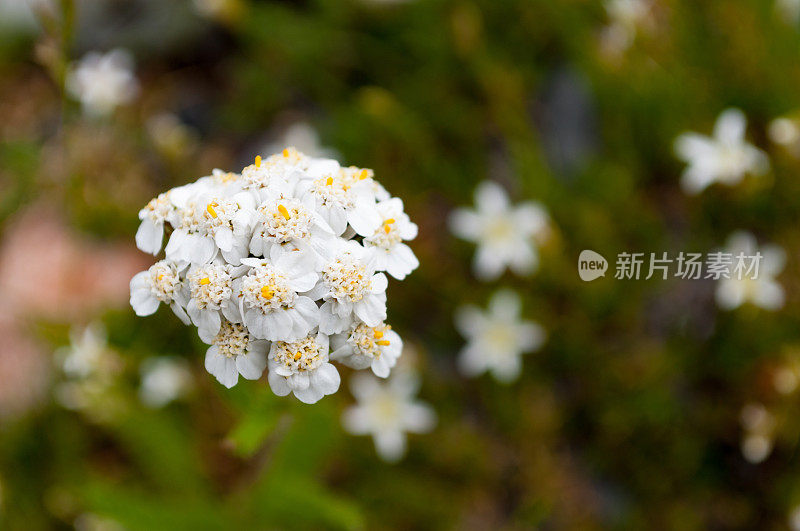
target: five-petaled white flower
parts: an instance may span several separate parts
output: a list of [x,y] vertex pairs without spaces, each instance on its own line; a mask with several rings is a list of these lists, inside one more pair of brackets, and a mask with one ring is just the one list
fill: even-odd
[[380,217],[380,226],[371,234],[364,238],[364,245],[369,250],[371,264],[376,270],[385,271],[397,280],[402,280],[419,266],[419,262],[410,247],[402,241],[411,240],[417,236],[418,228],[403,210],[402,200],[398,198],[392,198],[377,203],[377,211]]
[[520,319],[521,303],[519,296],[511,290],[501,290],[493,294],[486,313],[474,306],[461,307],[457,312],[455,319],[456,325],[461,334],[467,339],[467,344],[460,353],[459,367],[466,376],[474,376],[489,370],[498,381],[507,382],[515,380],[520,374],[522,362],[521,358],[522,354],[537,350],[545,340],[546,334],[543,328],[534,322]]
[[307,296],[300,294],[313,288],[319,277],[314,268],[314,259],[310,255],[297,251],[290,251],[276,245],[271,250],[269,259],[248,258],[243,260],[243,264],[252,268],[234,287],[234,299],[239,301],[241,314],[245,323],[254,336],[272,341],[295,341],[307,336],[319,323],[319,309],[313,300]]
[[375,375],[384,378],[388,377],[391,370],[396,364],[402,352],[403,344],[399,335],[388,325],[381,323],[373,328],[361,322],[344,333],[331,336],[332,350],[330,358],[335,361],[340,361],[345,365],[357,370],[370,368]]
[[769,170],[769,161],[765,153],[745,140],[746,118],[742,111],[735,109],[727,109],[720,115],[715,125],[713,136],[708,137],[695,133],[684,133],[677,138],[674,145],[677,156],[688,164],[682,176],[681,185],[688,194],[697,194],[715,182],[733,186],[740,182],[746,174],[761,175]]
[[406,432],[415,433],[423,433],[431,430],[436,422],[436,414],[427,404],[415,399],[419,384],[418,379],[404,370],[392,376],[387,382],[383,383],[371,376],[359,374],[351,379],[351,390],[358,403],[348,409],[343,413],[342,422],[345,429],[355,435],[372,435],[377,453],[383,459],[390,462],[397,462],[406,452]]
[[146,271],[140,272],[133,277],[130,283],[130,303],[138,317],[154,314],[160,303],[168,304],[175,314],[187,325],[191,322],[184,308],[187,302],[185,298],[183,280],[180,275],[180,271],[175,264],[167,260],[158,261]]
[[[716,299],[719,306],[724,309],[734,309],[747,302],[768,310],[777,310],[784,304],[784,290],[775,277],[783,270],[786,258],[784,250],[775,245],[768,245],[759,249],[755,238],[750,232],[738,231],[730,236],[727,243],[726,252],[730,254],[731,262],[727,278],[723,277],[718,280]],[[760,259],[756,257],[760,252]]]
[[370,326],[378,326],[386,317],[386,292],[388,281],[384,273],[377,273],[372,269],[365,249],[355,241],[341,243],[331,254],[332,258],[328,260],[322,268],[319,283],[307,294],[315,300],[320,299],[324,301],[320,309],[319,327],[321,332],[328,334],[335,334],[343,331],[355,322],[361,321]]
[[474,242],[478,245],[473,264],[476,275],[485,280],[497,279],[508,266],[517,274],[523,276],[532,274],[538,266],[538,251],[535,240],[546,238],[549,224],[547,213],[541,205],[535,202],[525,202],[515,206],[510,205],[507,194],[499,184],[489,181],[484,181],[476,189],[475,194],[476,210],[460,208],[452,213],[449,221],[451,229],[456,236]]
[[298,341],[291,342],[277,341],[272,343],[269,351],[268,362],[269,371],[268,382],[274,393],[279,396],[287,396],[290,392],[302,402],[310,404],[316,403],[324,396],[336,392],[340,384],[340,376],[337,370],[329,361],[329,336],[320,332],[308,336]]
[[221,325],[217,334],[211,338],[201,338],[205,342],[211,345],[207,350],[205,360],[205,369],[227,388],[233,387],[238,381],[239,374],[246,379],[253,380],[260,378],[267,364],[267,350],[269,346],[269,342],[253,336],[244,325],[224,320]]
[[238,304],[232,297],[234,281],[242,273],[246,266],[237,267],[224,263],[214,263],[190,268],[186,276],[189,294],[183,297],[188,300],[186,307],[186,311],[192,321],[198,328],[199,335],[204,341],[208,341],[219,332],[223,316],[234,322],[241,322],[242,318]]
[[139,86],[132,69],[132,58],[128,52],[120,49],[115,49],[105,54],[90,52],[69,72],[66,83],[67,89],[76,99],[80,100],[85,112],[90,115],[99,116],[110,114],[117,106],[128,103],[138,94]]
[[350,225],[357,234],[364,236],[372,234],[378,227],[380,220],[375,202],[376,197],[369,171],[365,169],[361,170],[360,177],[352,178],[350,170],[341,168],[331,169],[331,171],[315,179],[300,181],[297,186],[297,193],[303,202],[312,204],[335,235],[342,235]]

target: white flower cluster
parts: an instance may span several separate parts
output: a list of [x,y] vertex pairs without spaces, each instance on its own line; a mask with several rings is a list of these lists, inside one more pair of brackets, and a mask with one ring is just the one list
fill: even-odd
[[269,385],[278,396],[292,394],[309,404],[337,391],[341,380],[332,360],[356,369],[370,368],[378,377],[387,377],[402,351],[402,339],[385,323],[387,274],[401,281],[419,265],[415,255],[404,242],[416,237],[417,227],[404,212],[402,200],[390,196],[368,169],[340,166],[335,160],[310,157],[290,147],[263,160],[259,156],[239,174],[215,170],[213,174],[159,195],[140,211],[141,225],[136,236],[137,247],[154,255],[160,253],[165,227],[171,230],[164,258],[131,280],[131,305],[140,317],[154,313],[161,303],[168,304],[184,323],[197,325],[201,339],[209,345],[205,361],[206,369],[228,388],[236,384],[240,375],[247,379],[258,379],[267,367]]

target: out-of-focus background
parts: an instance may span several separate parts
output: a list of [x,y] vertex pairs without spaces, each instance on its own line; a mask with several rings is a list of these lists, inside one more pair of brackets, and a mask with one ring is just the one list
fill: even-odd
[[[800,126],[800,3],[796,0],[289,0],[268,2],[251,0],[0,0],[0,526],[4,529],[603,529],[800,529],[800,298]],[[389,285],[389,320],[406,342],[403,367],[420,381],[419,399],[435,410],[439,422],[429,433],[409,435],[406,454],[388,463],[367,437],[348,434],[340,418],[355,403],[344,371],[341,390],[310,407],[272,394],[264,378],[225,390],[202,367],[206,346],[167,310],[138,319],[128,305],[128,281],[154,261],[134,247],[138,211],[157,193],[220,169],[233,171],[289,144],[307,153],[370,168],[421,229],[412,246],[422,265],[404,281]],[[537,200],[550,215],[535,274],[505,273],[489,281],[471,266],[476,245],[455,236],[447,217],[455,208],[472,208],[479,182],[498,182],[514,204]],[[724,247],[735,231],[748,231],[760,245],[783,249],[785,268],[773,267],[769,298],[750,285],[735,292],[751,302],[725,303],[714,280],[614,280],[617,252],[707,252]],[[483,309],[501,288],[520,295],[523,319],[540,324],[548,339],[524,357],[518,377],[467,376],[458,360],[465,342],[454,321],[458,308],[471,304]],[[710,137],[722,111],[738,107],[747,118],[746,132],[709,155],[696,145],[694,164],[721,182],[690,194],[680,182],[688,164],[675,153],[675,140],[689,130]],[[594,249],[611,261],[606,277],[590,283],[579,280],[576,261],[582,249]],[[758,148],[760,167],[749,167],[739,155]]]

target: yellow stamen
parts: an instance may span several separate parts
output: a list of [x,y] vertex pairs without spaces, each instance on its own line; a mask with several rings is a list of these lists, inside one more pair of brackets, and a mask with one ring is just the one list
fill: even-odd
[[290,152],[288,148],[284,148],[282,152],[284,158],[288,158],[290,156]]
[[211,218],[217,218],[218,216],[213,207],[218,205],[218,203],[214,202],[207,204],[207,209],[208,213],[213,217]]
[[274,295],[274,291],[268,287],[266,286],[265,286],[261,288],[260,292],[262,297],[266,299],[271,299]]
[[394,222],[395,224],[395,219],[391,218],[387,219],[383,222],[384,231],[388,234],[391,230],[391,226]]
[[333,184],[333,179],[332,177],[328,177],[325,184],[329,186]]
[[299,351],[295,353],[293,357],[294,361],[299,361],[302,356],[302,355]]
[[388,340],[378,340],[380,341],[376,341],[376,344],[383,346],[387,346],[390,345],[390,341]]
[[203,277],[199,282],[200,285],[206,285],[210,284],[211,281],[210,281],[209,277]]
[[362,180],[366,179],[369,175],[369,173],[367,169],[362,169],[359,176],[359,179]]
[[290,218],[289,212],[285,206],[281,204],[281,205],[278,206],[278,210],[281,215],[287,220],[291,219]]
[[257,167],[261,167],[262,157],[259,155],[255,157],[255,166]]
[[380,339],[382,338],[384,334],[383,332],[379,330],[375,330],[374,332],[374,336],[376,339]]

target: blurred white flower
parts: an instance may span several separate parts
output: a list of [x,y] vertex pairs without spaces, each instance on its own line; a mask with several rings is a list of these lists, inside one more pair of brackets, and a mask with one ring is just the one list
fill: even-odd
[[505,289],[493,294],[486,313],[473,305],[458,308],[455,318],[456,327],[467,340],[467,345],[462,349],[459,359],[459,367],[466,376],[475,376],[487,371],[491,372],[497,381],[508,382],[515,380],[520,374],[523,354],[537,350],[546,339],[546,333],[542,327],[531,321],[520,319],[521,303],[519,296],[512,291]]
[[139,390],[139,398],[147,407],[159,408],[186,394],[192,388],[192,376],[187,363],[184,359],[172,357],[153,357],[143,361],[140,367],[141,383]]
[[74,329],[70,332],[71,342],[70,346],[61,348],[56,351],[56,358],[60,363],[65,378],[54,390],[56,400],[65,408],[80,411],[98,421],[106,421],[112,419],[122,406],[114,394],[117,379],[123,367],[122,361],[107,344],[107,338],[104,327],[99,323],[92,323],[81,331]]
[[117,106],[131,102],[138,94],[139,86],[133,71],[133,61],[131,56],[126,50],[116,49],[104,54],[97,52],[90,52],[71,68],[67,78],[67,89],[71,95],[81,102],[86,113],[92,116],[101,116],[110,114]]
[[5,30],[9,29],[28,32],[37,27],[36,10],[42,10],[53,11],[52,0],[0,0],[0,28]]
[[[340,154],[334,149],[328,147],[321,144],[319,136],[315,128],[308,123],[303,121],[298,121],[285,128],[282,133],[276,141],[266,145],[261,151],[267,153],[272,153],[281,151],[286,146],[293,146],[299,151],[304,153],[312,157],[335,159],[340,157]],[[202,0],[209,1],[219,2],[221,0]]]
[[477,276],[484,280],[492,280],[498,278],[507,266],[519,275],[524,276],[532,274],[538,266],[538,251],[535,240],[546,238],[549,228],[548,216],[544,207],[535,202],[525,202],[515,206],[510,205],[508,196],[501,186],[491,181],[484,181],[476,187],[475,196],[476,210],[461,208],[454,210],[449,219],[451,230],[456,236],[476,243],[478,247],[474,258],[473,267]]
[[788,523],[791,531],[800,531],[800,505],[793,507],[790,513],[788,519]]
[[418,231],[417,225],[410,220],[403,210],[403,201],[397,197],[378,202],[377,209],[381,219],[381,224],[373,234],[364,239],[364,244],[370,254],[370,259],[377,270],[384,270],[397,280],[402,280],[419,266],[419,262],[410,247],[402,242],[416,238]]
[[744,432],[741,444],[741,450],[744,457],[750,463],[757,464],[765,460],[771,453],[773,446],[773,433],[775,426],[775,419],[766,409],[763,405],[756,403],[751,403],[744,406],[741,412],[740,419]]
[[648,0],[607,0],[604,4],[610,23],[604,28],[601,34],[601,49],[610,56],[617,56],[626,51],[634,42],[637,32],[651,28],[654,23],[652,13],[652,3]]
[[216,18],[222,14],[231,0],[192,0],[192,4],[197,12],[202,15],[209,18]]
[[779,117],[770,122],[768,129],[768,135],[771,141],[783,147],[794,157],[800,157],[800,124],[796,118],[784,117]]
[[716,293],[717,304],[722,308],[727,310],[734,309],[747,302],[768,310],[777,310],[784,304],[784,292],[782,286],[774,278],[783,270],[786,258],[785,251],[776,245],[769,245],[759,249],[755,238],[750,232],[738,231],[730,236],[726,245],[726,252],[731,253],[735,265],[737,261],[737,256],[755,256],[759,252],[762,257],[759,264],[757,277],[747,273],[740,276],[731,271],[730,278],[719,278]]
[[125,527],[113,519],[102,516],[92,513],[82,513],[74,520],[74,527],[76,531],[125,531]]
[[800,360],[793,357],[784,361],[783,363],[775,368],[773,374],[773,385],[776,391],[781,394],[786,395],[794,393],[800,385]]
[[792,25],[797,24],[800,19],[800,0],[775,0],[775,10],[779,17],[785,22]]
[[425,403],[414,399],[419,387],[419,379],[407,371],[395,373],[385,384],[371,376],[359,374],[351,379],[351,391],[358,403],[348,408],[343,414],[342,421],[345,430],[355,435],[372,435],[378,456],[389,462],[397,462],[406,452],[406,432],[415,433],[423,433],[431,430],[436,422],[435,412]]
[[98,369],[107,351],[107,337],[105,329],[101,323],[93,322],[81,331],[73,328],[70,332],[70,346],[61,348],[56,352],[57,359],[61,359],[61,366],[66,377],[85,378]]
[[735,109],[727,109],[719,117],[715,125],[713,136],[708,137],[692,132],[682,134],[676,139],[674,147],[677,156],[689,165],[682,175],[681,184],[686,193],[694,195],[699,193],[715,182],[733,186],[740,182],[746,174],[762,175],[769,170],[769,161],[765,153],[745,140],[746,118],[742,111]]

